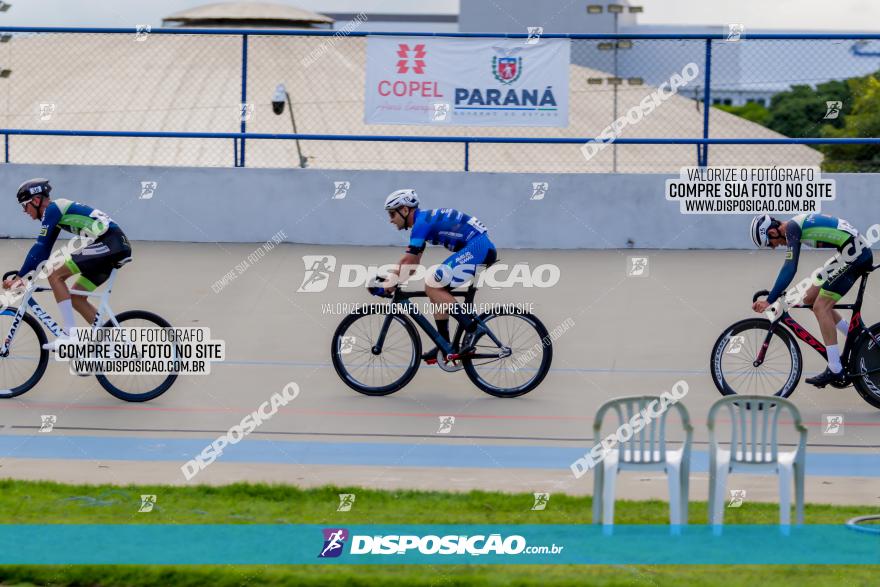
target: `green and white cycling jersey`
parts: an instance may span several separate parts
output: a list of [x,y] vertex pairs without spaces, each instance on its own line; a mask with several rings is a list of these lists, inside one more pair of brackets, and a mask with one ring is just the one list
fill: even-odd
[[[849,242],[859,237],[858,231],[844,219],[820,214],[800,214],[788,221],[785,226],[785,233],[787,245],[786,259],[774,285],[767,298],[768,303],[774,303],[789,285],[795,276],[798,264],[801,246],[806,245],[813,248],[832,248],[842,251]],[[870,256],[870,248],[866,247],[858,260],[860,266],[867,262]],[[849,288],[847,282],[849,278],[847,276],[839,285],[843,292]]]
[[858,232],[853,226],[843,219],[826,215],[814,214],[801,214],[794,217],[789,221],[796,224],[800,229],[799,242],[813,248],[836,248],[840,250],[849,240],[858,236]]

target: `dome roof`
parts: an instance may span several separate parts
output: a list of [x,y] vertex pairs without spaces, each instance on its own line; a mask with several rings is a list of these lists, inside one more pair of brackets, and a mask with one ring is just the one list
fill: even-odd
[[163,18],[163,25],[170,24],[178,26],[218,26],[241,25],[282,27],[287,26],[309,26],[319,24],[331,24],[335,21],[330,17],[288,5],[266,2],[239,1],[208,4],[183,10]]

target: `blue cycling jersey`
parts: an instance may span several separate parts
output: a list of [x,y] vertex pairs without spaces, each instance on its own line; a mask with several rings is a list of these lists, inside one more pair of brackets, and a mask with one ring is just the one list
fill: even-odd
[[417,210],[410,239],[410,249],[423,251],[428,243],[435,245],[440,245],[455,253],[465,247],[473,238],[487,233],[486,227],[476,218],[451,208],[442,209]]
[[96,238],[110,229],[118,229],[118,225],[106,214],[87,205],[64,199],[55,199],[47,206],[43,216],[41,229],[36,241],[30,250],[18,274],[23,277],[36,268],[49,257],[55,242],[62,229],[74,234],[85,232]]

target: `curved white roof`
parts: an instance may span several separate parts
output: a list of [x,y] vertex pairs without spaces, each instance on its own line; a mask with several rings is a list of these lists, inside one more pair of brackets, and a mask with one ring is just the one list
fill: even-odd
[[249,21],[287,21],[293,23],[331,24],[335,21],[327,16],[292,6],[268,2],[258,2],[241,1],[237,2],[225,2],[209,4],[195,7],[180,11],[164,18],[163,22],[175,21],[188,25],[198,25],[200,21],[215,23],[222,21],[239,24],[245,24]]

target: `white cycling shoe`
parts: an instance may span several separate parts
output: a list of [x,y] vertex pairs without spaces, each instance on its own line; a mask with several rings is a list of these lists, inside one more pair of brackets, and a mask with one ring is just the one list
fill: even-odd
[[53,340],[41,346],[44,350],[48,350],[53,352],[57,352],[59,346],[66,344],[74,344],[78,342],[78,340],[75,336],[67,335],[63,335],[65,336],[60,336]]

